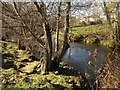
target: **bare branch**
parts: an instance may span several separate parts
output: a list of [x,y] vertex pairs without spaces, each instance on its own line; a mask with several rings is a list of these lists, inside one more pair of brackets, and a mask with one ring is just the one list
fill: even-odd
[[39,42],[42,48],[46,48],[44,46],[44,42],[36,37],[35,35],[28,26],[22,17],[19,13],[18,9],[17,11],[17,6],[15,2],[14,1],[14,5],[16,12],[22,21],[24,26],[26,26],[27,29],[35,39],[36,40]]

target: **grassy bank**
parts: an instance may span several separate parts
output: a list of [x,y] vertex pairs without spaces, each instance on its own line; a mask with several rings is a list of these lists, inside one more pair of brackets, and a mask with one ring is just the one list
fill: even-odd
[[77,27],[71,28],[72,32],[72,34],[79,36],[79,35],[83,35],[96,34],[100,34],[104,35],[108,33],[110,31],[109,26],[110,25],[104,24],[100,24],[96,25],[92,25],[80,27]]
[[110,33],[114,31],[112,29],[111,31],[108,24],[98,24],[96,25],[92,25],[79,27],[75,27],[71,28],[71,32],[69,34],[70,38],[69,36],[70,41],[81,42],[81,41],[86,43],[95,44],[93,43],[98,43],[105,46],[112,47],[113,49],[114,45],[115,44],[117,43],[113,40],[111,39],[110,41]]
[[37,67],[39,64],[39,60],[31,57],[33,57],[34,56],[28,53],[30,52],[23,50],[18,50],[18,47],[16,43],[8,42],[0,42],[3,46],[2,51],[2,65],[1,72],[2,70],[1,80],[2,84],[1,89],[4,90],[12,90],[29,89],[39,89],[37,88],[44,90],[62,90],[67,89],[65,90],[79,88],[83,88],[83,80],[80,75],[79,72],[74,69],[66,64],[66,63],[62,61],[60,64],[60,67],[58,71],[51,71],[47,72],[43,75],[39,74],[39,72],[37,72]]

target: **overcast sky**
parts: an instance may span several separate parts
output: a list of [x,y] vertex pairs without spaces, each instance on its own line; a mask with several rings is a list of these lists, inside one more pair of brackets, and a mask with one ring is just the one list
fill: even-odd
[[120,1],[120,0],[0,0],[3,2],[14,2],[12,1],[17,2],[28,2],[35,1],[42,2],[40,1],[51,2],[59,2],[57,1],[64,2],[72,1],[79,2],[77,1],[81,2],[86,1],[93,2],[94,1],[101,2],[105,1],[108,2],[112,1],[110,2],[116,2]]

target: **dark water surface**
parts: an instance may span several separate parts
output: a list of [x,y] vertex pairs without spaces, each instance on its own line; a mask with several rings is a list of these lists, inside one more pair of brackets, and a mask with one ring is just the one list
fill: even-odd
[[[66,63],[79,71],[84,75],[85,75],[85,77],[89,79],[90,78],[95,78],[95,72],[100,68],[108,53],[110,52],[108,48],[106,47],[101,46],[96,44],[96,46],[94,43],[94,45],[78,43],[70,43],[70,49],[69,47],[65,54],[63,58]],[[95,55],[95,56],[94,58],[93,54],[95,51],[96,49],[97,51]],[[96,56],[96,60],[95,58]]]

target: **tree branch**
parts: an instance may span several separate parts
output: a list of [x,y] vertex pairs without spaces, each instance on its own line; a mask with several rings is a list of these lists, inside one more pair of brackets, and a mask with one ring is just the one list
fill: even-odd
[[22,21],[23,25],[26,26],[27,29],[35,39],[36,40],[39,42],[41,47],[45,49],[44,44],[44,42],[36,37],[35,35],[28,26],[22,17],[19,13],[18,8],[17,10],[17,6],[15,2],[14,3],[13,1],[16,12]]

